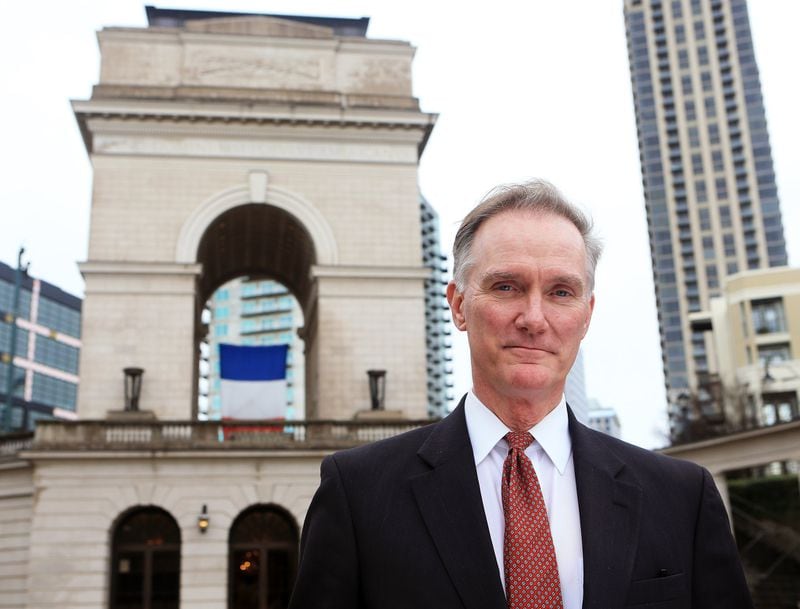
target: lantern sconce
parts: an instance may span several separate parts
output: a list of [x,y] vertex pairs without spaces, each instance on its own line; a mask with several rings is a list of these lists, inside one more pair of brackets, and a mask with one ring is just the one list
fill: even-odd
[[197,524],[198,528],[201,533],[205,533],[209,527],[210,521],[207,509],[207,505],[203,503],[202,508],[197,520]]
[[369,382],[369,388],[371,405],[371,409],[374,411],[384,409],[386,374],[386,370],[371,369],[367,371]]
[[123,369],[125,380],[124,389],[125,387],[125,411],[134,412],[139,411],[139,401],[141,393],[142,376],[145,370],[138,367],[128,367]]

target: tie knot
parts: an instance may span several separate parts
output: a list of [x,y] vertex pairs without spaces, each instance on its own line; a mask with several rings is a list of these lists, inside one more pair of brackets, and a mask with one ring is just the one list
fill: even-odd
[[508,444],[511,449],[517,449],[523,451],[533,442],[533,436],[528,432],[510,432],[506,434],[505,438]]

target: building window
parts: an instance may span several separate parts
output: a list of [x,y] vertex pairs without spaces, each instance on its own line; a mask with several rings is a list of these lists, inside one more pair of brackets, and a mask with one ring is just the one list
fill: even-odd
[[706,185],[703,180],[699,180],[695,182],[695,189],[696,199],[698,203],[707,201],[707,194]]
[[722,200],[727,199],[728,195],[727,186],[725,178],[717,178],[715,182],[716,192],[717,199]]
[[779,423],[791,421],[798,417],[798,404],[797,395],[793,393],[782,393],[778,394],[764,394],[762,397],[762,412],[764,424],[768,426]]
[[705,30],[704,25],[702,21],[698,21],[694,23],[695,40],[699,41],[705,39]]
[[699,152],[691,155],[692,164],[692,168],[693,172],[699,174],[703,172],[703,167],[702,156]]
[[44,297],[39,299],[39,306],[37,316],[37,323],[55,331],[74,337],[80,337],[80,321],[81,313],[79,309],[69,307]]
[[708,207],[698,207],[698,214],[700,222],[700,230],[710,230],[711,228],[710,211]]
[[714,246],[713,237],[709,236],[702,237],[702,243],[704,254],[704,260],[713,260],[715,257],[715,251]]
[[713,145],[714,144],[720,144],[720,139],[719,128],[717,124],[712,123],[708,125],[708,129],[709,143]]
[[[10,346],[11,336],[11,324],[5,322],[2,316],[0,319],[0,353],[8,354],[11,350]],[[15,355],[25,358],[27,356],[28,342],[28,330],[17,327],[16,339],[16,343],[14,351]],[[5,377],[1,378],[0,383],[2,383]],[[2,315],[2,310],[0,310],[0,315]],[[4,389],[5,385],[0,385]]]
[[688,121],[696,120],[696,111],[695,106],[693,101],[688,100],[684,103],[686,119]]
[[723,153],[719,150],[713,150],[712,153],[712,160],[714,171],[723,171],[724,167]]
[[709,288],[714,288],[719,287],[719,280],[716,265],[707,265],[706,268],[706,274],[707,284]]
[[716,108],[715,103],[713,97],[707,97],[704,102],[705,104],[705,112],[707,118],[712,118],[716,117]]
[[78,371],[79,353],[79,348],[66,344],[45,336],[37,336],[35,347],[35,360],[47,366],[53,367],[76,375]]
[[782,298],[775,298],[775,299],[752,301],[751,306],[753,325],[756,334],[762,334],[782,332],[787,331]]
[[51,406],[63,408],[74,411],[76,407],[77,393],[77,384],[44,374],[35,371],[33,375],[32,398],[33,401]]
[[732,225],[732,221],[730,211],[730,207],[727,205],[721,205],[718,209],[720,219],[720,223],[723,228],[730,228]]
[[736,253],[734,236],[730,233],[723,233],[723,240],[724,254],[726,257],[730,257],[735,256]]
[[180,530],[173,517],[160,508],[148,507],[135,510],[124,517],[117,525],[113,533],[111,573],[111,609],[178,609],[180,584]]
[[782,362],[791,360],[791,356],[790,345],[787,343],[777,343],[779,344],[763,345],[759,345],[758,350],[759,362],[762,368],[767,368],[771,363]]
[[287,607],[296,574],[298,543],[298,528],[289,515],[275,506],[253,506],[238,516],[231,527],[229,542],[229,594],[228,605],[230,609],[283,609]]

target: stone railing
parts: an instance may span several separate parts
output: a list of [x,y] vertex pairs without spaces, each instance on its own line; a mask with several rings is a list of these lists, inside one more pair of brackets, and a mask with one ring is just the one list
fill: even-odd
[[180,450],[295,449],[335,449],[355,446],[386,438],[430,424],[432,420],[396,420],[360,421],[356,420],[280,421],[91,421],[38,421],[31,450]]
[[7,457],[14,457],[19,451],[31,448],[33,444],[34,434],[25,432],[23,433],[16,433],[0,436],[0,459]]

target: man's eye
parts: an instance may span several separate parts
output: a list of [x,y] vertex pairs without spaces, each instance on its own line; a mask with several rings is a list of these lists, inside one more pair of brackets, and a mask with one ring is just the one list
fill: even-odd
[[563,289],[553,290],[553,294],[559,297],[566,297],[570,296],[570,292],[567,290]]
[[495,289],[499,291],[508,292],[513,290],[513,286],[509,284],[498,284]]

